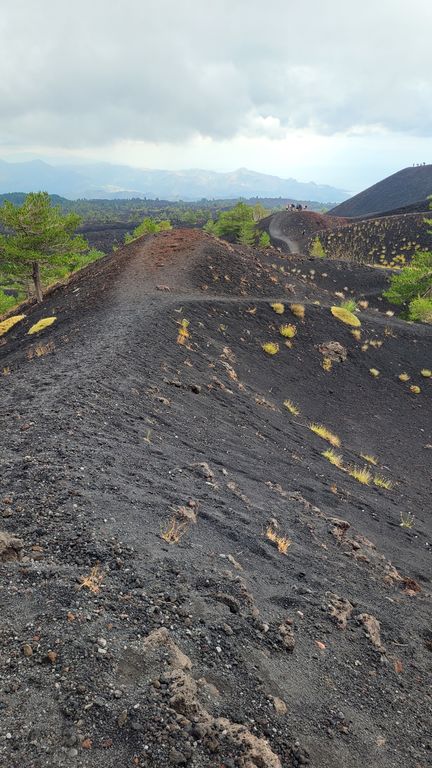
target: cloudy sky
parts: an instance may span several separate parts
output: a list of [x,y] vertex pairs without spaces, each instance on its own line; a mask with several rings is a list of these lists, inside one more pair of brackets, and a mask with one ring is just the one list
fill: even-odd
[[245,0],[47,0],[0,0],[0,44],[2,68],[0,83],[0,158],[13,160],[37,156],[52,162],[94,159],[145,167],[174,169],[196,167],[227,171],[243,166],[276,175],[332,184],[356,191],[401,168],[416,162],[432,162],[432,0]]

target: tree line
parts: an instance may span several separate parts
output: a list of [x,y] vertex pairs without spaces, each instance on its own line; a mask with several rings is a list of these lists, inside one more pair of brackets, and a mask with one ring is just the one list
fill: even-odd
[[[66,278],[72,273],[104,255],[91,247],[82,235],[76,233],[82,218],[75,212],[63,212],[60,205],[53,205],[49,195],[45,192],[27,194],[21,206],[7,198],[0,208],[0,224],[4,230],[0,237],[0,314],[5,312],[32,292],[38,302],[42,301],[44,287],[57,280]],[[410,264],[392,276],[389,288],[384,294],[389,301],[401,306],[409,319],[432,323],[432,251],[424,251],[415,253]],[[258,224],[269,213],[259,202],[252,206],[240,202],[207,221],[203,227],[209,234],[248,246],[269,247],[270,239],[268,233]],[[158,220],[148,216],[124,239],[128,243],[144,235],[152,234],[172,228],[171,222],[165,218]],[[312,247],[313,255],[322,257],[326,254],[317,236]],[[424,219],[427,225],[432,226],[432,219]]]

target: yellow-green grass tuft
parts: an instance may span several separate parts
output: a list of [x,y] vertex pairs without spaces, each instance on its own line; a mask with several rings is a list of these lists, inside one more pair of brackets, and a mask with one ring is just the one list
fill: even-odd
[[360,455],[362,459],[363,459],[367,462],[375,466],[378,465],[378,461],[377,458],[372,455],[368,454],[365,454],[361,453]]
[[300,412],[299,408],[290,400],[285,400],[283,404],[286,409],[293,415],[297,416]]
[[262,348],[265,353],[272,356],[273,355],[277,354],[279,351],[279,344],[275,342],[266,342],[261,345]]
[[414,515],[413,515],[409,512],[405,513],[401,512],[400,515],[401,522],[400,523],[400,527],[408,529],[412,529],[414,522]]
[[43,318],[31,327],[28,332],[28,336],[39,332],[52,325],[56,320],[56,315],[51,317]]
[[387,490],[391,490],[393,486],[392,482],[384,477],[378,474],[376,475],[375,475],[373,480],[374,484],[375,485],[380,488],[383,488]]
[[428,378],[432,377],[432,371],[429,369],[422,369],[421,372],[420,372],[423,377]]
[[25,318],[25,314],[17,315],[8,318],[0,323],[0,337],[7,333],[13,326]]
[[357,302],[353,299],[346,299],[345,301],[341,302],[340,307],[352,313],[354,313],[357,309]]
[[288,537],[278,535],[270,525],[269,525],[266,531],[266,537],[277,546],[278,551],[282,554],[286,554],[288,549],[292,542]]
[[283,337],[291,339],[295,337],[297,333],[297,329],[295,325],[291,324],[283,324],[285,325],[281,325],[279,329],[280,333]]
[[369,371],[372,376],[376,378],[379,377],[380,373],[380,372],[378,369],[374,368],[370,368]]
[[408,373],[404,372],[402,372],[398,377],[400,381],[405,382],[409,381],[410,380],[410,376]]
[[358,317],[348,310],[342,307],[332,306],[331,311],[332,315],[338,319],[342,322],[348,325],[355,327],[360,327],[361,323]]
[[411,385],[409,389],[410,389],[410,392],[414,394],[418,394],[421,392],[421,388],[417,385]]
[[366,467],[360,468],[362,467],[353,466],[348,469],[348,473],[361,484],[370,485],[373,478],[370,470]]
[[360,341],[361,339],[361,331],[358,329],[354,329],[350,331],[352,335],[357,341]]
[[305,315],[305,309],[304,305],[295,303],[290,305],[290,310],[292,314],[296,317],[300,319],[304,319]]
[[342,455],[338,454],[332,449],[327,449],[326,451],[322,452],[322,456],[327,459],[330,463],[336,466],[341,469],[343,469],[343,459]]
[[283,303],[279,303],[275,302],[277,303],[273,303],[270,305],[274,312],[278,314],[283,314],[285,310],[285,307]]
[[320,424],[312,423],[309,427],[312,431],[323,439],[330,443],[333,447],[340,447],[341,443],[340,438],[329,430],[324,426]]

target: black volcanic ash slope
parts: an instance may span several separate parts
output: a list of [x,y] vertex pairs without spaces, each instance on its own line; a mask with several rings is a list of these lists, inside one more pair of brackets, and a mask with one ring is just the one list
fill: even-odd
[[338,205],[329,211],[329,215],[353,218],[388,212],[418,203],[424,203],[423,210],[428,210],[427,198],[432,194],[432,164],[423,166],[406,168],[384,179],[346,201]]
[[[407,324],[372,308],[361,313],[361,340],[328,311],[336,292],[368,297],[383,278],[373,269],[323,260],[303,261],[226,245],[197,231],[175,231],[140,240],[88,268],[36,307],[2,339],[0,351],[2,489],[0,496],[2,619],[0,631],[0,764],[13,768],[103,768],[114,765],[205,768],[363,768],[365,760],[377,768],[426,766],[430,757],[430,540],[431,380],[421,376],[420,369],[431,368],[431,328]],[[332,446],[309,428],[312,422],[322,423],[340,439],[341,469],[321,454]],[[389,488],[357,482],[346,470],[354,464],[392,482]],[[53,315],[58,320],[37,337],[26,335],[32,322]],[[297,328],[289,349],[280,333],[280,324]],[[263,342],[279,343],[279,352],[271,358],[260,347]],[[292,302],[304,304],[303,320],[289,310]],[[335,357],[330,371],[323,370],[323,357]],[[299,411],[291,414],[283,403],[289,399]]]

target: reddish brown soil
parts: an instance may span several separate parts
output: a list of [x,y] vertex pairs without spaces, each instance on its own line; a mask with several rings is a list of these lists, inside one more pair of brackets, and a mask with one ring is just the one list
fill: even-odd
[[[227,245],[197,231],[178,230],[143,239],[94,264],[48,295],[43,305],[25,307],[27,317],[3,338],[0,353],[2,489],[0,495],[0,529],[22,540],[21,558],[0,564],[2,591],[0,764],[12,768],[31,768],[188,765],[192,768],[281,768],[308,765],[318,768],[363,768],[366,761],[378,768],[426,768],[430,761],[431,557],[430,539],[431,381],[419,375],[422,368],[431,368],[432,328],[388,317],[379,296],[387,278],[376,270],[342,262],[299,259]],[[369,468],[392,481],[391,490],[361,484],[321,456],[328,444],[308,428],[314,420],[340,436],[343,465],[365,465],[360,453],[375,455],[378,464]],[[361,312],[361,342],[329,312],[336,292],[370,299],[369,309]],[[335,341],[347,350],[347,359],[324,371],[321,347]],[[183,527],[180,542],[170,545],[160,536],[171,519]],[[26,335],[32,323],[55,314],[57,322],[36,337]],[[291,542],[285,555],[265,536],[268,527]],[[280,323],[295,324],[297,332],[290,349],[279,334]],[[102,574],[95,593],[82,581],[96,566]],[[268,358],[260,347],[266,341],[278,341],[280,353]],[[305,320],[298,320],[287,307],[292,301],[305,305]],[[183,318],[188,321],[186,344],[176,343]],[[295,417],[282,405],[288,398],[299,407]],[[284,302],[285,314],[277,315],[269,304]],[[412,377],[406,384],[397,378],[403,370]],[[410,394],[409,384],[421,385],[419,395]]]

